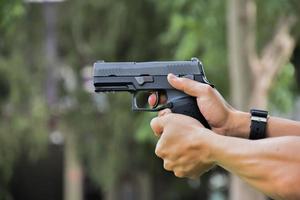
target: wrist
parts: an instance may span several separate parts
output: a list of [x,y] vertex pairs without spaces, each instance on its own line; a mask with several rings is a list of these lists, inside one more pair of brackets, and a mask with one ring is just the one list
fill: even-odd
[[249,138],[251,122],[251,114],[246,112],[236,111],[232,111],[229,117],[230,118],[229,121],[228,127],[226,131],[226,135],[229,136],[244,138],[248,139]]
[[201,128],[198,133],[202,133],[200,134],[196,134],[198,135],[198,139],[192,140],[196,142],[195,144],[196,144],[194,149],[198,149],[199,151],[199,155],[201,155],[205,157],[206,164],[213,165],[217,164],[216,163],[216,158],[214,152],[217,147],[217,146],[220,141],[219,136],[221,135],[215,134],[210,130],[203,128]]
[[222,158],[227,150],[227,148],[230,148],[230,144],[228,143],[228,139],[231,138],[223,135],[215,134],[209,134],[209,141],[210,157],[211,161],[215,164],[213,165],[220,165],[220,158]]

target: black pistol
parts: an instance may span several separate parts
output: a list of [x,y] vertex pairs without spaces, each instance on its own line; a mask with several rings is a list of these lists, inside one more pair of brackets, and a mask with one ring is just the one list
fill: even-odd
[[[179,77],[184,77],[210,85],[214,87],[206,78],[202,64],[197,58],[192,58],[191,61],[165,61],[143,62],[109,62],[99,61],[94,64],[93,71],[93,79],[95,90],[95,92],[117,92],[126,91],[133,93],[132,106],[132,110],[137,111],[159,111],[168,107],[172,112],[190,116],[200,121],[206,128],[210,128],[210,127],[206,120],[199,110],[195,97],[192,97],[180,91],[173,88],[167,81],[167,76],[170,72]],[[150,107],[147,100],[150,93],[156,94],[156,104],[152,107]]]

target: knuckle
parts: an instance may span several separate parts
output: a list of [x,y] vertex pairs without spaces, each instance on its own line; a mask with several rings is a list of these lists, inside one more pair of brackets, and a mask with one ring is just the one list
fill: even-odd
[[160,148],[158,144],[155,149],[155,154],[159,157],[163,158],[165,155],[165,154],[161,148]]
[[212,91],[212,87],[210,85],[206,84],[202,84],[202,86],[200,87],[202,87],[204,92],[207,94],[211,93]]
[[185,176],[184,172],[179,170],[175,170],[174,173],[175,176],[181,178],[185,177]]
[[158,156],[160,156],[160,152],[161,154],[160,150],[158,146],[156,146],[155,150],[155,154]]
[[201,83],[197,82],[193,82],[195,81],[191,82],[190,83],[185,85],[184,90],[185,93],[192,93],[196,95],[200,95],[202,93],[201,88],[202,90],[202,86]]
[[168,171],[172,171],[172,164],[168,161],[164,161],[164,169],[166,169]]

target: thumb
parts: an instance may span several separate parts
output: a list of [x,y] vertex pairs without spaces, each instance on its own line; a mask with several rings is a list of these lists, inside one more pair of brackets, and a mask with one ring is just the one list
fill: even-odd
[[172,74],[168,74],[168,75],[167,79],[171,86],[178,90],[180,90],[187,94],[191,96],[197,97],[201,94],[205,93],[205,91],[210,90],[212,89],[210,85],[202,83],[186,78],[180,78]]

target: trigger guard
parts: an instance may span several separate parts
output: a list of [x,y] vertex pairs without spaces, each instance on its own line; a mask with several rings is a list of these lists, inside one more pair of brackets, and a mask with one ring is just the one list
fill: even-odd
[[155,91],[156,99],[155,105],[151,108],[143,108],[138,106],[137,104],[136,97],[137,93],[133,93],[132,100],[132,110],[135,111],[141,111],[156,112],[160,111],[164,109],[168,109],[167,108],[171,109],[173,108],[173,104],[172,102],[168,102],[162,105],[159,104],[160,100],[160,95],[159,91]]

